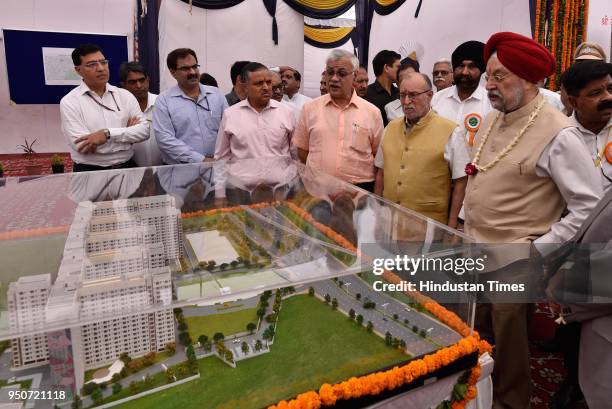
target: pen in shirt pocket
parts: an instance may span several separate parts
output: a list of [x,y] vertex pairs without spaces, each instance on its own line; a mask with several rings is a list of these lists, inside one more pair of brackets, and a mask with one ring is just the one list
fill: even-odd
[[359,126],[357,123],[353,123],[352,126],[352,145],[355,146],[356,139],[359,131]]

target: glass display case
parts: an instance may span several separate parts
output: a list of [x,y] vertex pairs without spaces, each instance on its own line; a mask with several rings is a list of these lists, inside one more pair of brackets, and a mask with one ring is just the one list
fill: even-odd
[[[424,260],[463,257],[469,250],[469,240],[461,233],[337,179],[284,158],[226,163],[209,163],[22,178],[5,178],[0,189],[0,296],[1,404],[31,407],[119,405],[128,408],[263,408],[310,391],[325,400],[326,389],[350,379],[373,380],[368,374],[390,373],[396,368],[418,369],[381,393],[368,393],[363,383],[359,393],[334,400],[349,407],[361,407],[410,388],[439,373],[472,368],[477,358],[472,331],[475,300],[468,292],[456,292],[445,300],[407,284],[416,277],[458,278],[451,269],[414,267],[411,271],[387,263],[399,257]],[[425,359],[426,355],[438,357],[435,365]]]

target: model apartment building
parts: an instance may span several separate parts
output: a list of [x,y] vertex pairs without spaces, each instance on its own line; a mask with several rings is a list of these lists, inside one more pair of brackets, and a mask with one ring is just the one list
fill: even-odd
[[[82,385],[85,370],[102,366],[115,360],[123,351],[134,357],[153,351],[162,351],[167,344],[175,341],[175,334],[172,309],[158,307],[172,304],[172,285],[170,265],[177,262],[182,250],[182,234],[180,214],[171,195],[100,202],[80,202],[66,240],[63,256],[55,282],[51,285],[51,274],[21,277],[9,287],[9,317],[12,329],[29,332],[44,323],[58,327],[65,323],[67,330],[53,332],[53,342],[48,342],[48,333],[29,335],[13,340],[13,368],[20,368],[50,363],[52,376],[56,365],[64,380],[66,363],[70,362],[74,367],[74,386],[78,390]],[[75,326],[74,322],[85,323]]]

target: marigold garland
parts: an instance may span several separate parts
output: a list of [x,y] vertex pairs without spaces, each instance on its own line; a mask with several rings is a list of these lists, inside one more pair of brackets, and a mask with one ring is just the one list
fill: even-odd
[[560,75],[573,63],[573,53],[578,44],[586,39],[586,33],[588,17],[588,0],[536,0],[536,5],[534,23],[533,38],[551,51],[556,61],[556,70],[548,79],[547,88],[556,91],[559,86]]
[[[492,353],[492,347],[485,340],[481,340],[478,333],[472,330],[454,313],[448,310],[430,298],[415,291],[411,292],[405,292],[412,297],[437,318],[464,337],[454,345],[443,348],[421,359],[411,361],[407,364],[402,366],[360,377],[354,377],[346,381],[334,385],[326,384],[321,385],[318,392],[311,391],[298,395],[295,399],[288,401],[281,401],[274,405],[269,406],[268,409],[302,409],[319,408],[323,406],[333,406],[339,400],[345,400],[367,396],[375,396],[386,390],[393,390],[418,378],[446,366],[462,357],[478,351],[481,356],[484,352]],[[358,250],[348,241],[328,227],[316,222],[310,213],[304,209],[291,202],[287,201],[285,205],[298,214],[324,234],[338,242],[342,242],[344,247],[359,254]],[[475,385],[480,376],[480,367],[478,363],[472,370],[468,382],[468,390],[463,400],[452,404],[453,409],[463,409],[467,403],[476,397],[477,393]],[[382,273],[384,279],[392,283],[401,281],[401,278],[390,271],[386,270]]]

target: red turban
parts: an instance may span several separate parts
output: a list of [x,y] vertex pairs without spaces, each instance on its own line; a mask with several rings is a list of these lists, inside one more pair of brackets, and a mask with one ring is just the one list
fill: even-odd
[[556,64],[553,55],[543,46],[532,39],[516,33],[510,32],[500,32],[491,36],[484,48],[484,58],[486,62],[494,52],[497,52],[497,56],[501,63],[513,73],[522,78],[532,83],[536,83],[554,73]]

